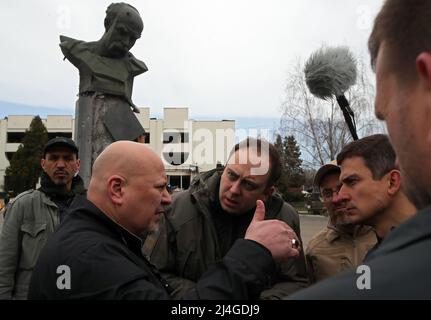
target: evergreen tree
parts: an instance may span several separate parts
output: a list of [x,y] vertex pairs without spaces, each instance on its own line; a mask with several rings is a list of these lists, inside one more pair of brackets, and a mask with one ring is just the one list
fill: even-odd
[[284,197],[288,201],[297,201],[302,199],[302,195],[298,189],[303,185],[305,177],[302,167],[301,152],[294,136],[288,136],[283,138],[278,133],[274,145],[280,154],[282,169],[282,175],[277,185],[278,190]]
[[5,190],[12,191],[14,195],[16,195],[26,190],[35,188],[41,173],[42,169],[40,164],[43,153],[43,148],[48,139],[47,129],[42,122],[40,117],[36,116],[31,122],[29,130],[26,130],[22,143],[18,148],[17,152],[13,156],[10,162],[10,166],[6,168],[5,181]]
[[289,187],[297,188],[302,186],[304,182],[304,172],[302,168],[302,164],[301,155],[300,149],[294,136],[289,136],[284,138],[283,144],[285,152],[286,157],[285,158],[287,169],[288,179],[288,183]]

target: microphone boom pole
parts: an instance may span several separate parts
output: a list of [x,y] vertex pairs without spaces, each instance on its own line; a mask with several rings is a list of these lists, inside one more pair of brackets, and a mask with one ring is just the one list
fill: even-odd
[[344,94],[356,81],[356,62],[347,47],[323,47],[313,53],[307,61],[305,65],[304,71],[307,85],[311,93],[317,97],[325,100],[335,97],[342,112],[346,123],[354,141],[359,139],[356,130],[356,126],[353,112],[349,105],[348,101]]
[[349,103],[344,94],[341,95],[336,97],[336,99],[343,113],[343,115],[349,130],[352,136],[353,140],[358,140],[358,136],[356,130],[356,124],[354,118],[354,114],[349,105]]

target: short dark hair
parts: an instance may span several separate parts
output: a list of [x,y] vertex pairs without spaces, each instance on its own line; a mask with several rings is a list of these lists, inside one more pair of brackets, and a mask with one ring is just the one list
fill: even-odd
[[415,61],[418,55],[422,52],[431,50],[431,25],[430,21],[431,11],[431,1],[427,0],[386,0],[375,20],[373,29],[368,42],[368,46],[371,59],[371,65],[375,68],[377,56],[383,42],[385,43],[385,63],[389,63],[390,69],[398,78],[402,77],[403,81],[412,82],[417,79],[415,65]]
[[266,187],[271,187],[275,185],[280,177],[282,172],[281,164],[280,155],[278,151],[274,146],[274,145],[263,139],[249,137],[244,140],[236,144],[232,149],[229,155],[228,161],[234,153],[240,149],[248,148],[251,146],[256,148],[258,155],[260,155],[263,147],[264,149],[269,151],[269,158],[270,162],[269,175],[268,181]]
[[120,9],[127,7],[133,9],[139,16],[139,13],[137,9],[129,4],[121,2],[119,3],[111,3],[108,7],[106,11],[106,16],[104,20],[104,22],[105,30],[108,31],[116,17]]
[[394,169],[396,169],[396,155],[387,135],[381,134],[376,134],[352,142],[346,145],[337,156],[337,162],[341,167],[343,160],[354,157],[361,157],[367,167],[372,172],[373,180],[381,179],[385,174]]

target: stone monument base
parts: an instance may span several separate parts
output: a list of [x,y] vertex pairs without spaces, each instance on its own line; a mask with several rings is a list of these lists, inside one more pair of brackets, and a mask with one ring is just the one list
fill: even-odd
[[137,141],[145,132],[132,110],[130,106],[123,98],[99,93],[80,96],[76,104],[75,117],[75,140],[79,149],[79,155],[81,163],[80,170],[80,175],[84,181],[85,186],[88,187],[91,175],[92,165],[99,154],[110,144],[115,141],[124,140]]

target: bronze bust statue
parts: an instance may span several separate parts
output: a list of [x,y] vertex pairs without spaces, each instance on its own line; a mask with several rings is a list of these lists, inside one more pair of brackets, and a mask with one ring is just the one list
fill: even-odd
[[79,69],[80,78],[79,91],[79,95],[86,95],[97,92],[123,97],[133,108],[135,112],[139,112],[133,103],[131,98],[134,77],[148,70],[145,63],[135,58],[129,51],[140,37],[143,29],[143,23],[139,13],[133,6],[125,3],[113,3],[107,8],[106,15],[104,22],[105,28],[105,32],[99,41],[90,42],[86,42],[74,39],[64,36],[60,36],[60,46],[64,55],[73,65]]
[[79,71],[80,80],[79,85],[79,98],[76,105],[75,118],[75,128],[76,138],[81,154],[81,163],[80,174],[87,186],[91,175],[92,164],[105,147],[115,141],[126,140],[144,142],[145,131],[133,111],[139,113],[139,109],[132,103],[132,93],[134,77],[148,70],[145,63],[134,57],[129,51],[140,37],[143,30],[143,22],[137,9],[127,3],[113,3],[107,8],[104,22],[105,32],[100,40],[92,42],[81,41],[60,35],[60,47],[64,55]]

